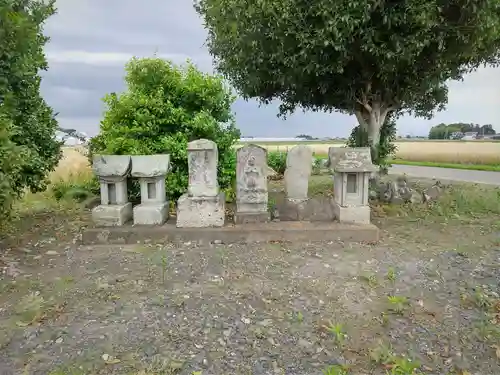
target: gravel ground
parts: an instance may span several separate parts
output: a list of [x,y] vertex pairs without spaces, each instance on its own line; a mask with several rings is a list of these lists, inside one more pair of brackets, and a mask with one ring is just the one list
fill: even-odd
[[[383,219],[383,240],[377,244],[310,243],[305,245],[282,243],[244,245],[216,244],[204,247],[189,243],[178,246],[105,246],[83,247],[75,245],[70,237],[51,237],[26,243],[6,253],[0,258],[4,271],[0,286],[0,374],[79,375],[83,374],[282,375],[320,375],[329,367],[339,370],[331,374],[412,374],[396,370],[409,365],[408,358],[418,362],[420,374],[500,375],[500,231],[498,222],[476,221],[466,223],[428,224],[401,219]],[[346,365],[349,372],[341,372],[337,365]]]

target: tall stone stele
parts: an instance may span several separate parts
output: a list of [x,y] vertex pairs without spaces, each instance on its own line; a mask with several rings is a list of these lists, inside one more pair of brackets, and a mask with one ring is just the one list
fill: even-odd
[[139,179],[141,198],[141,203],[133,208],[133,217],[134,225],[160,225],[165,223],[169,215],[169,204],[166,194],[165,180],[170,168],[170,155],[166,154],[159,154],[155,155],[142,155],[132,156],[132,169],[131,176]]
[[313,157],[312,150],[309,146],[303,145],[296,145],[287,153],[286,168],[284,176],[285,184],[286,199],[294,203],[299,203],[308,200],[308,191],[309,181],[312,170],[312,161]]
[[177,204],[177,227],[223,227],[225,220],[225,194],[219,191],[217,178],[218,156],[217,144],[210,140],[200,139],[188,143],[188,156],[189,178],[188,192],[179,198]]
[[369,180],[371,173],[377,170],[376,166],[372,165],[370,148],[349,148],[331,147],[329,150],[330,166],[334,169],[334,195],[335,203],[334,208],[337,219],[342,223],[369,224],[370,220],[369,191]]
[[92,210],[92,219],[97,226],[122,226],[132,218],[132,204],[128,202],[127,187],[127,178],[130,172],[131,166],[131,157],[127,155],[94,155],[93,158],[92,168],[100,183],[101,204]]
[[237,163],[236,180],[237,184],[236,195],[236,204],[235,223],[238,224],[262,222],[266,222],[270,220],[268,208],[267,166],[267,150],[257,145],[247,145],[237,150]]

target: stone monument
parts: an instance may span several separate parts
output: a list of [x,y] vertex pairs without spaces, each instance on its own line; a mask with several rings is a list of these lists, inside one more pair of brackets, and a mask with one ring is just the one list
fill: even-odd
[[132,204],[128,202],[127,185],[127,178],[130,172],[131,164],[131,157],[127,155],[94,155],[93,158],[92,168],[95,174],[99,178],[100,184],[101,204],[92,210],[92,219],[97,226],[122,226],[132,218]]
[[334,207],[336,216],[339,222],[344,223],[369,224],[370,220],[369,191],[369,179],[371,174],[378,169],[372,164],[370,148],[336,148],[333,152],[331,147],[329,151],[329,156],[331,160],[330,166],[334,169],[334,193],[335,203]]
[[166,196],[165,178],[169,171],[170,161],[170,156],[167,154],[160,154],[156,155],[144,155],[132,156],[132,169],[131,176],[139,179],[141,195],[141,203],[133,208],[133,220],[135,225],[161,225],[168,219],[169,213],[169,203]]
[[220,192],[217,179],[218,151],[216,143],[210,140],[200,139],[188,143],[188,149],[189,184],[187,194],[182,195],[178,200],[177,207],[177,227],[223,227],[225,220],[225,194]]
[[267,164],[267,150],[254,144],[239,148],[237,152],[237,161],[236,180],[237,184],[236,193],[236,203],[235,224],[263,222],[269,221],[270,217],[268,210]]
[[303,145],[297,145],[290,150],[287,155],[285,175],[284,173],[286,199],[295,202],[307,201],[308,197],[308,192],[309,180],[312,170],[312,150],[309,146]]

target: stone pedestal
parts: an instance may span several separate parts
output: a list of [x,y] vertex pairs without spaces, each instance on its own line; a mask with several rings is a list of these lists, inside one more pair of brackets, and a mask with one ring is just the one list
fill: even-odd
[[138,177],[141,191],[141,204],[134,207],[133,212],[134,225],[161,225],[167,221],[169,214],[169,203],[166,196],[165,180],[169,169],[170,156],[165,154],[163,155],[141,155],[132,157],[132,177]]
[[187,149],[188,153],[189,181],[188,192],[180,197],[177,202],[177,214],[176,227],[184,228],[223,227],[225,222],[225,193],[219,193],[217,177],[218,151],[216,143],[210,140],[202,139],[190,142]]
[[369,206],[360,206],[342,207],[339,203],[335,203],[333,207],[334,207],[334,213],[339,222],[345,223],[366,224],[370,224],[370,217],[371,211]]
[[133,208],[133,217],[135,225],[160,225],[166,222],[169,216],[169,202],[167,201],[163,203],[157,203],[153,204],[149,203],[139,204]]
[[262,147],[255,145],[248,145],[237,150],[237,172],[236,177],[237,181],[236,198],[235,224],[266,222],[270,220],[270,216],[268,210],[267,166],[267,151]]
[[92,167],[94,172],[98,177],[100,182],[101,204],[92,210],[92,219],[97,226],[121,226],[128,222],[132,217],[132,205],[128,202],[127,189],[127,177],[130,171],[131,157],[124,155],[94,155]]
[[187,228],[192,227],[196,228],[209,227],[223,227],[225,220],[225,193],[221,193],[214,197],[191,197],[187,194],[182,195],[178,200],[177,211],[177,217],[176,226],[180,228]]
[[92,210],[92,219],[96,226],[121,226],[129,222],[132,217],[132,204],[130,203],[119,205],[100,205],[96,207]]

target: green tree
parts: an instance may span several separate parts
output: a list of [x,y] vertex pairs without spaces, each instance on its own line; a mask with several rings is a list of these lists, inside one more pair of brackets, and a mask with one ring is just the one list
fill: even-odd
[[38,0],[0,0],[0,150],[0,176],[3,196],[1,205],[4,216],[9,212],[11,203],[28,188],[35,192],[44,189],[48,173],[54,169],[61,156],[60,142],[55,139],[57,123],[53,112],[40,95],[40,70],[45,70],[47,66],[43,48],[48,39],[43,33],[43,25],[47,18],[55,13],[54,2]]
[[121,94],[111,93],[104,98],[107,109],[100,126],[100,134],[90,140],[90,156],[95,153],[112,154],[148,155],[166,153],[170,154],[171,170],[167,178],[167,193],[171,199],[176,199],[186,191],[188,183],[187,143],[193,140],[204,138],[217,142],[219,155],[218,177],[220,188],[230,189],[234,180],[236,171],[235,165],[236,161],[233,146],[241,135],[235,127],[231,106],[235,99],[229,87],[225,85],[221,77],[203,73],[190,63],[180,68],[169,61],[154,57],[155,58],[132,59],[126,66],[126,76],[127,90]]
[[336,111],[355,115],[361,127],[367,133],[370,144],[375,147],[380,141],[380,130],[390,112],[407,113],[429,118],[435,110],[443,109],[447,101],[447,79],[455,80],[484,64],[499,63],[500,39],[500,5],[498,0],[486,0],[479,2],[464,0],[447,1],[443,0],[372,1],[364,0],[256,0],[199,0],[194,4],[208,31],[208,49],[215,59],[216,69],[228,78],[233,85],[246,98],[259,98],[264,104],[276,99],[281,101],[280,112],[283,116],[299,107],[315,111]]

